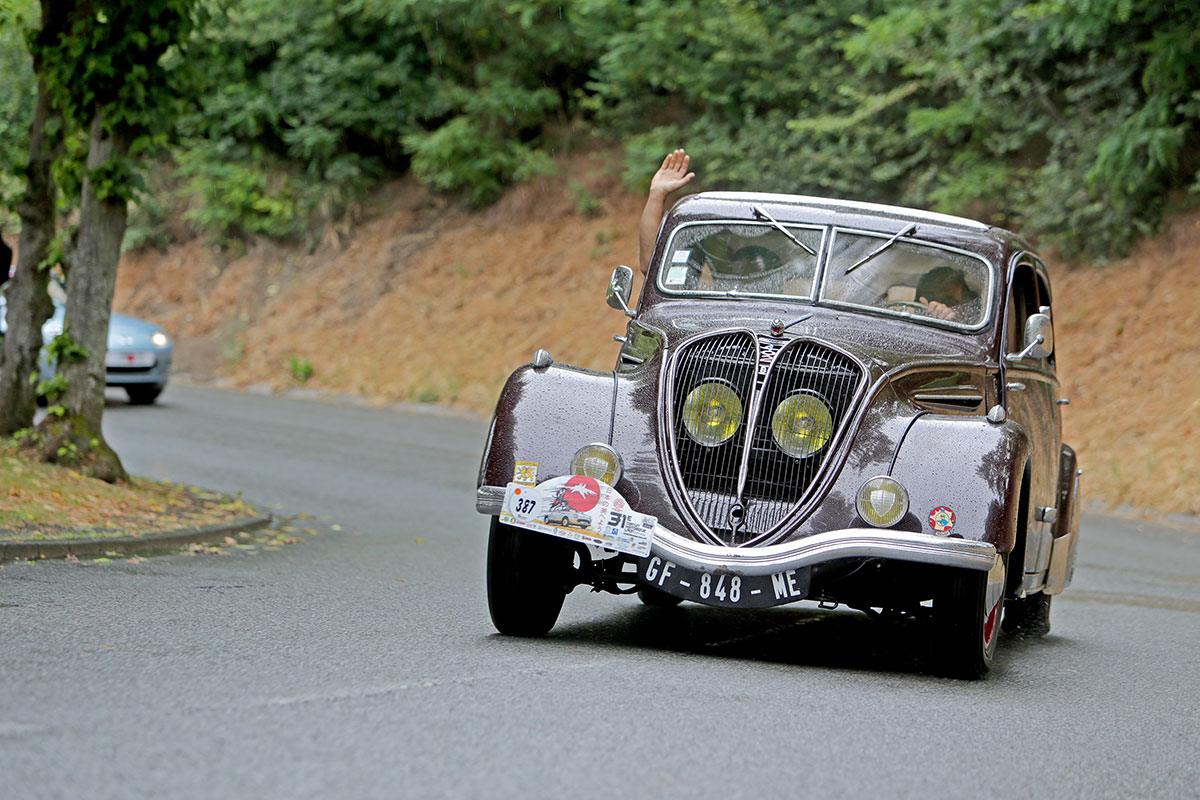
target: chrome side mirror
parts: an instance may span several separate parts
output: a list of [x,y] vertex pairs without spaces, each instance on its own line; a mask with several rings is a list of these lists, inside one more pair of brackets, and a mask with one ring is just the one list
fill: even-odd
[[636,314],[627,305],[631,296],[633,278],[633,270],[624,264],[614,268],[606,294],[606,301],[609,306],[624,311],[627,316],[632,317]]
[[1043,359],[1050,355],[1053,351],[1053,331],[1051,318],[1047,314],[1037,313],[1030,316],[1026,321],[1023,340],[1024,348],[1018,353],[1005,355],[1006,361],[1013,362],[1027,358]]

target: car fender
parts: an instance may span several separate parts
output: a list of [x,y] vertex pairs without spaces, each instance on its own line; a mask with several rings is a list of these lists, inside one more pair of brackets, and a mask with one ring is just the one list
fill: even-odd
[[[925,414],[914,419],[896,452],[891,473],[909,492],[910,513],[916,516],[924,531],[992,543],[1001,554],[1011,551],[1017,539],[1020,487],[1030,448],[1027,435],[1019,425],[1011,421],[995,424],[984,418]],[[952,512],[953,523],[947,528],[951,516],[940,509]]]
[[590,443],[610,443],[613,420],[615,375],[566,365],[551,364],[545,367],[523,366],[512,373],[500,394],[492,420],[480,467],[478,486],[504,487],[514,479],[517,462],[535,464],[522,482],[539,482],[569,473],[572,458],[579,448]]

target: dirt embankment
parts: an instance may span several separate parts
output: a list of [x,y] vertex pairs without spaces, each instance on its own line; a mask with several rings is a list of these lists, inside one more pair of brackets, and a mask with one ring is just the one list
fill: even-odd
[[[173,246],[165,254],[148,249],[125,256],[120,268],[115,309],[154,320],[172,332],[177,344],[177,375],[234,386],[264,384],[279,390],[298,386],[361,396],[374,403],[431,402],[488,413],[505,377],[543,346],[559,361],[599,369],[611,368],[618,349],[611,336],[624,332],[625,318],[602,300],[613,265],[637,263],[636,224],[643,200],[619,190],[613,158],[597,153],[573,159],[562,177],[535,180],[510,191],[496,206],[474,213],[432,196],[409,181],[394,184],[376,196],[352,231],[331,231],[313,252],[257,241],[240,257],[216,251],[199,240]],[[1105,267],[1052,268],[1060,371],[1071,405],[1064,410],[1065,437],[1079,452],[1089,496],[1141,508],[1200,514],[1200,436],[1200,212],[1175,217],[1162,235],[1142,243],[1131,257]]]

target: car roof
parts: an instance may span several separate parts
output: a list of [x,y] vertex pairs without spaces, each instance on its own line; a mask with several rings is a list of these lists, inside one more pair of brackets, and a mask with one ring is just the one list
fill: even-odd
[[814,196],[773,193],[735,192],[708,192],[699,194],[699,198],[747,202],[754,201],[814,207],[831,210],[841,210],[847,212],[925,221],[942,225],[966,228],[983,231],[989,230],[990,226],[972,219],[905,207],[859,201],[818,197]]
[[681,199],[671,210],[672,224],[712,217],[755,219],[750,207],[759,204],[771,207],[773,215],[791,222],[805,221],[815,224],[897,231],[913,222],[934,230],[925,230],[925,234],[940,232],[935,238],[948,237],[967,247],[973,241],[979,246],[995,248],[1006,257],[1014,251],[1034,251],[1030,244],[1013,232],[968,218],[894,205],[813,196],[758,192],[715,191],[694,194]]

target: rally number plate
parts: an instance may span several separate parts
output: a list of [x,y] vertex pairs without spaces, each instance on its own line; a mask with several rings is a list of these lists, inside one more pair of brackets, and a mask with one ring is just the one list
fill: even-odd
[[711,572],[687,568],[658,556],[653,556],[642,561],[638,575],[644,583],[678,597],[707,605],[743,608],[759,608],[775,606],[807,598],[811,581],[811,569],[791,569],[765,575],[740,575],[729,572]]
[[640,557],[649,553],[657,521],[655,517],[635,512],[615,489],[590,477],[573,475],[554,478],[534,486],[508,483],[499,522]]

